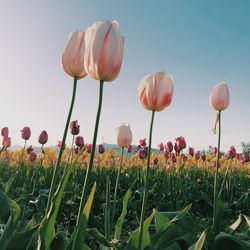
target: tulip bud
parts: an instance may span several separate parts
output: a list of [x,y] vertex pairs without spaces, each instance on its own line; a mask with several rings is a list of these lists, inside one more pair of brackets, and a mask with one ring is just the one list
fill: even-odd
[[227,85],[224,83],[226,82],[222,82],[218,84],[212,89],[210,96],[210,104],[215,110],[220,111],[221,111],[225,109],[229,106],[230,100],[229,91]]
[[177,154],[182,150],[178,147],[177,143],[175,143],[174,148],[174,149]]
[[167,144],[165,146],[165,151],[168,152],[172,152],[173,150],[173,145],[171,141],[167,142]]
[[31,131],[29,127],[24,127],[21,131],[21,135],[24,140],[28,140],[29,139],[31,135]]
[[2,127],[1,134],[3,137],[4,137],[9,135],[9,131],[8,127],[4,127],[3,129]]
[[194,148],[190,147],[189,146],[189,150],[187,151],[189,151],[189,155],[193,157],[194,155]]
[[46,131],[44,129],[39,136],[38,141],[38,142],[43,145],[47,143],[48,139],[48,135]]
[[176,162],[176,157],[174,153],[171,153],[170,157],[172,161],[172,162]]
[[178,137],[174,140],[176,140],[176,144],[180,151],[181,150],[182,150],[186,148],[186,142],[184,138],[185,137],[180,136],[182,137]]
[[169,159],[169,155],[170,153],[166,151],[164,151],[164,154],[163,152],[165,159]]
[[214,146],[213,151],[214,156],[216,156],[218,151],[217,147],[215,147]]
[[83,32],[76,31],[71,34],[70,35],[62,56],[62,66],[65,72],[72,77],[76,77],[79,79],[85,77],[87,74],[84,68],[84,53],[85,49],[84,32]]
[[195,154],[195,159],[198,160],[199,160],[200,156],[200,152],[198,150]]
[[99,145],[98,146],[98,151],[101,155],[102,154],[105,152],[105,149],[103,145],[101,144]]
[[33,152],[30,152],[29,156],[29,160],[32,162],[34,162],[36,160],[37,156],[38,155],[34,152],[36,151],[31,151]]
[[145,147],[141,148],[136,152],[138,153],[136,153],[139,158],[142,159],[146,158],[147,157],[147,153],[145,149]]
[[148,110],[161,111],[167,107],[168,106],[169,106],[172,100],[174,88],[173,84],[173,80],[171,76],[165,75],[165,73],[163,72],[159,72],[154,74],[144,77],[141,81],[138,88],[138,93],[140,100],[141,103],[144,108]]
[[129,145],[126,149],[128,153],[131,153],[133,149],[132,145]]
[[78,136],[75,138],[75,142],[76,146],[82,148],[84,145],[84,138],[82,136]]
[[146,145],[146,138],[142,139],[140,139],[139,142],[139,146],[141,147],[145,147]]
[[201,156],[202,160],[205,161],[206,159],[206,154],[203,153]]
[[7,148],[11,146],[11,138],[7,136],[4,136],[3,139],[2,144],[4,148]]
[[79,147],[73,147],[73,149],[76,155],[77,154],[79,153]]
[[171,169],[170,165],[167,165],[166,168],[166,173],[169,174],[171,170]]
[[157,165],[158,163],[158,159],[159,158],[155,157],[153,159],[153,165]]
[[185,154],[181,154],[181,158],[183,162],[186,162],[188,158],[187,157]]
[[76,120],[77,121],[72,121],[70,124],[70,131],[72,135],[78,135],[80,131],[80,126],[78,125],[78,121]]
[[161,142],[158,146],[159,150],[162,151],[164,150],[164,144],[162,143]]
[[122,125],[116,128],[117,138],[117,144],[121,147],[129,147],[130,143],[131,144],[133,136],[132,137],[132,132],[130,128],[130,125],[128,125],[122,124]]
[[89,153],[91,153],[92,149],[92,145],[91,144],[87,144],[86,147],[86,151]]
[[26,150],[28,154],[29,154],[34,150],[31,144]]
[[109,20],[104,21],[100,21],[95,23],[85,31],[85,40],[86,48],[84,56],[85,69],[89,76],[94,79],[99,81],[101,80],[107,82],[113,81],[119,74],[122,62],[124,45],[124,37],[120,37],[120,33],[119,22],[115,21],[111,23]]

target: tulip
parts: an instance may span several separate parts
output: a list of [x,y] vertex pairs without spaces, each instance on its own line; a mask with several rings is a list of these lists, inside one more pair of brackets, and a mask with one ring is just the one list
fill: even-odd
[[178,143],[175,143],[174,148],[175,151],[178,155],[181,150],[177,144]]
[[216,111],[220,111],[224,110],[229,106],[230,100],[229,91],[227,86],[224,82],[220,82],[222,83],[217,84],[213,89],[210,95],[210,103],[211,107],[213,107]]
[[182,154],[181,157],[182,161],[185,162],[186,162],[188,158],[187,157],[185,154]]
[[1,134],[3,137],[4,137],[9,135],[9,131],[8,127],[4,127],[3,129],[2,127]]
[[99,145],[98,146],[98,151],[101,155],[102,154],[105,152],[105,149],[103,145],[101,144]]
[[236,149],[233,145],[232,147],[231,145],[230,150],[232,152],[233,156],[234,157],[236,153]]
[[117,143],[121,148],[125,147],[129,147],[130,143],[131,144],[133,136],[132,137],[132,132],[130,128],[130,125],[128,125],[122,124],[122,125],[116,128],[117,138]]
[[[58,141],[57,147],[60,149],[62,145],[62,141]],[[65,142],[63,145],[63,150],[65,150],[66,146]]]
[[190,147],[189,146],[188,152],[189,150],[189,155],[193,157],[194,155],[194,148]]
[[128,153],[131,153],[133,149],[132,145],[129,145],[126,149]]
[[80,79],[86,76],[87,74],[84,68],[84,55],[85,49],[84,32],[76,31],[69,35],[69,38],[66,46],[62,55],[62,66],[65,72],[72,77],[77,77],[77,79]]
[[44,129],[39,136],[38,141],[38,142],[43,145],[47,143],[48,139],[48,135],[46,131]]
[[165,75],[165,73],[163,72],[159,72],[145,77],[142,79],[139,85],[138,90],[140,101],[143,107],[148,110],[161,111],[167,107],[168,106],[169,106],[172,100],[174,88],[173,84],[173,80],[171,76]]
[[199,160],[200,156],[200,152],[198,150],[195,154],[195,159],[198,160]]
[[206,154],[203,153],[201,156],[201,158],[204,162],[206,159]]
[[82,148],[84,145],[84,138],[82,136],[78,136],[75,138],[75,142],[76,146]]
[[72,135],[78,135],[80,131],[80,126],[78,125],[78,121],[76,120],[77,121],[72,121],[70,124],[70,131]]
[[146,138],[142,139],[140,139],[139,142],[139,146],[141,147],[145,147],[146,145]]
[[178,137],[174,140],[176,140],[176,144],[179,149],[182,150],[186,148],[186,142],[184,138],[185,137],[180,136],[182,137]]
[[24,140],[28,140],[29,139],[31,135],[31,131],[29,127],[24,127],[21,131],[21,135]]
[[2,144],[4,148],[7,148],[11,146],[11,138],[7,136],[4,136],[3,139]]
[[163,152],[165,159],[169,159],[169,155],[170,153],[166,151],[164,151],[164,154]]
[[166,173],[169,174],[171,170],[171,169],[170,165],[167,165],[166,168]]
[[87,144],[86,147],[86,151],[89,153],[91,153],[92,149],[92,145],[91,144]]
[[165,151],[168,152],[172,152],[173,150],[173,145],[171,141],[168,141],[166,145],[165,146]]
[[176,162],[176,157],[174,153],[171,153],[170,158],[172,161],[172,162]]
[[29,154],[34,150],[31,144],[26,150],[28,154]]
[[162,151],[164,150],[164,144],[162,143],[161,142],[158,146],[159,150]]
[[86,71],[90,77],[96,80],[108,82],[115,80],[119,74],[122,62],[124,45],[124,37],[120,37],[120,32],[119,23],[116,21],[111,22],[107,20],[101,21],[95,23],[85,31],[85,42],[86,48],[84,56],[84,63]]
[[140,148],[137,152],[136,155],[141,159],[143,159],[147,157],[147,154],[145,149],[144,148]]
[[153,159],[153,164],[156,165],[157,165],[158,162],[158,158],[155,156]]
[[214,146],[213,151],[214,156],[216,156],[218,151],[217,147],[215,147]]
[[29,155],[29,159],[32,163],[33,162],[36,160],[37,156],[38,155],[34,152],[36,151],[32,151]]

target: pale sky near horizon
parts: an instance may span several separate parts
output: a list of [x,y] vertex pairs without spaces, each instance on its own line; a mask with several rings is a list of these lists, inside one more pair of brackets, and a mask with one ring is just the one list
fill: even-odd
[[[163,70],[174,77],[175,91],[172,104],[162,112],[156,113],[153,134],[153,147],[161,142],[174,141],[174,137],[185,136],[188,145],[198,149],[207,149],[209,145],[216,145],[217,137],[211,131],[214,113],[209,104],[209,94],[214,85],[221,81],[226,81],[230,90],[231,103],[228,109],[222,113],[222,149],[227,150],[231,145],[240,146],[241,141],[250,142],[250,117],[249,113],[250,101],[250,15],[250,1],[244,0],[236,1],[230,0],[212,1],[185,0],[139,1],[125,0],[95,1],[23,0],[0,0],[0,25],[1,29],[0,50],[0,84],[1,88],[0,109],[0,127],[9,126],[12,145],[23,145],[20,132],[23,126],[31,126],[32,136],[28,143],[37,146],[37,139],[41,130],[46,129],[49,135],[48,145],[54,145],[61,139],[71,98],[72,80],[61,68],[60,63],[61,54],[66,44],[69,33],[75,30],[84,30],[96,21],[106,19],[120,21],[121,35],[125,36],[125,45],[123,62],[120,74],[114,82],[105,84],[103,104],[98,138],[98,142],[116,143],[115,127],[124,122],[130,123],[133,134],[133,144],[137,144],[140,138],[148,137],[150,113],[142,108],[138,99],[137,89],[139,82],[144,76]],[[85,142],[92,142],[98,95],[98,83],[87,76],[78,82],[78,90],[72,120],[78,119]],[[68,137],[67,145],[71,140],[71,136]]]

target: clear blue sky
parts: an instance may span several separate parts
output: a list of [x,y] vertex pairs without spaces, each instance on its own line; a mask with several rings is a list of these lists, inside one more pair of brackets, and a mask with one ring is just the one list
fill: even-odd
[[[0,26],[1,30],[0,49],[0,84],[1,88],[0,109],[0,127],[9,126],[13,144],[23,145],[19,130],[24,126],[30,126],[33,134],[28,144],[37,145],[37,138],[41,130],[46,129],[50,135],[48,145],[55,145],[62,135],[72,91],[72,79],[64,73],[60,66],[60,59],[69,33],[75,30],[84,30],[97,20],[109,19],[120,21],[121,33],[125,38],[124,60],[119,77],[113,82],[105,85],[103,107],[100,124],[98,142],[102,142],[102,136],[105,142],[113,144],[116,140],[115,128],[123,122],[130,123],[134,138],[133,143],[136,144],[139,138],[148,137],[150,114],[141,107],[137,94],[137,87],[140,80],[146,75],[162,70],[174,77],[175,91],[171,106],[162,112],[156,114],[154,129],[153,145],[171,140],[178,136],[185,136],[188,145],[193,146],[197,149],[216,144],[217,137],[211,131],[214,113],[209,104],[209,94],[214,85],[223,80],[227,82],[231,97],[230,107],[222,114],[222,143],[224,151],[231,145],[239,146],[241,141],[250,141],[250,117],[249,113],[250,101],[250,19],[249,15],[250,1],[244,0],[238,1],[228,0],[214,1],[183,0],[175,1],[136,1],[128,0],[96,1],[22,0],[0,0]],[[78,119],[81,126],[81,133],[87,142],[92,142],[92,138],[97,105],[98,83],[87,77],[79,81],[75,108],[71,119]]]

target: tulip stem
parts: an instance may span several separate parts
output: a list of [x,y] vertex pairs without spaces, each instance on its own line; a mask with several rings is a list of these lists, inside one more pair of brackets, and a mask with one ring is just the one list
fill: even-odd
[[141,214],[140,223],[140,227],[139,244],[139,248],[137,249],[141,250],[142,244],[143,234],[143,230],[144,220],[146,209],[147,204],[148,188],[148,176],[150,168],[150,164],[151,148],[152,135],[154,118],[155,112],[156,111],[152,110],[151,119],[150,129],[149,136],[149,142],[147,160],[147,164],[145,176],[145,182],[143,198]]
[[97,136],[98,132],[99,123],[102,105],[103,93],[103,89],[104,81],[100,80],[99,89],[99,101],[97,113],[96,118],[94,133],[94,137],[93,138],[91,154],[88,166],[86,172],[86,174],[83,188],[81,198],[78,214],[77,221],[77,227],[79,223],[81,218],[82,213],[85,200],[87,192],[87,187],[89,180],[91,171],[92,171],[93,164],[95,153]]
[[122,167],[123,158],[124,152],[124,147],[121,148],[121,152],[120,163],[118,173],[116,181],[114,194],[113,203],[111,215],[111,225],[110,223],[111,227],[112,227],[115,215],[115,212],[117,200],[117,194],[119,181],[121,173]]
[[59,153],[54,170],[50,188],[50,190],[47,205],[46,214],[48,213],[51,203],[52,198],[54,194],[56,185],[56,181],[58,177],[59,171],[61,169],[59,169],[63,152],[66,139],[69,125],[73,109],[76,95],[77,83],[77,77],[74,77],[73,86],[73,90],[71,102],[69,111],[65,126],[63,137]]
[[214,233],[216,233],[218,228],[217,221],[217,204],[218,194],[217,196],[218,190],[217,191],[218,187],[218,171],[219,165],[220,153],[220,149],[221,131],[221,111],[219,111],[218,118],[218,144],[217,151],[216,166],[214,182],[214,194],[213,211],[213,227]]

